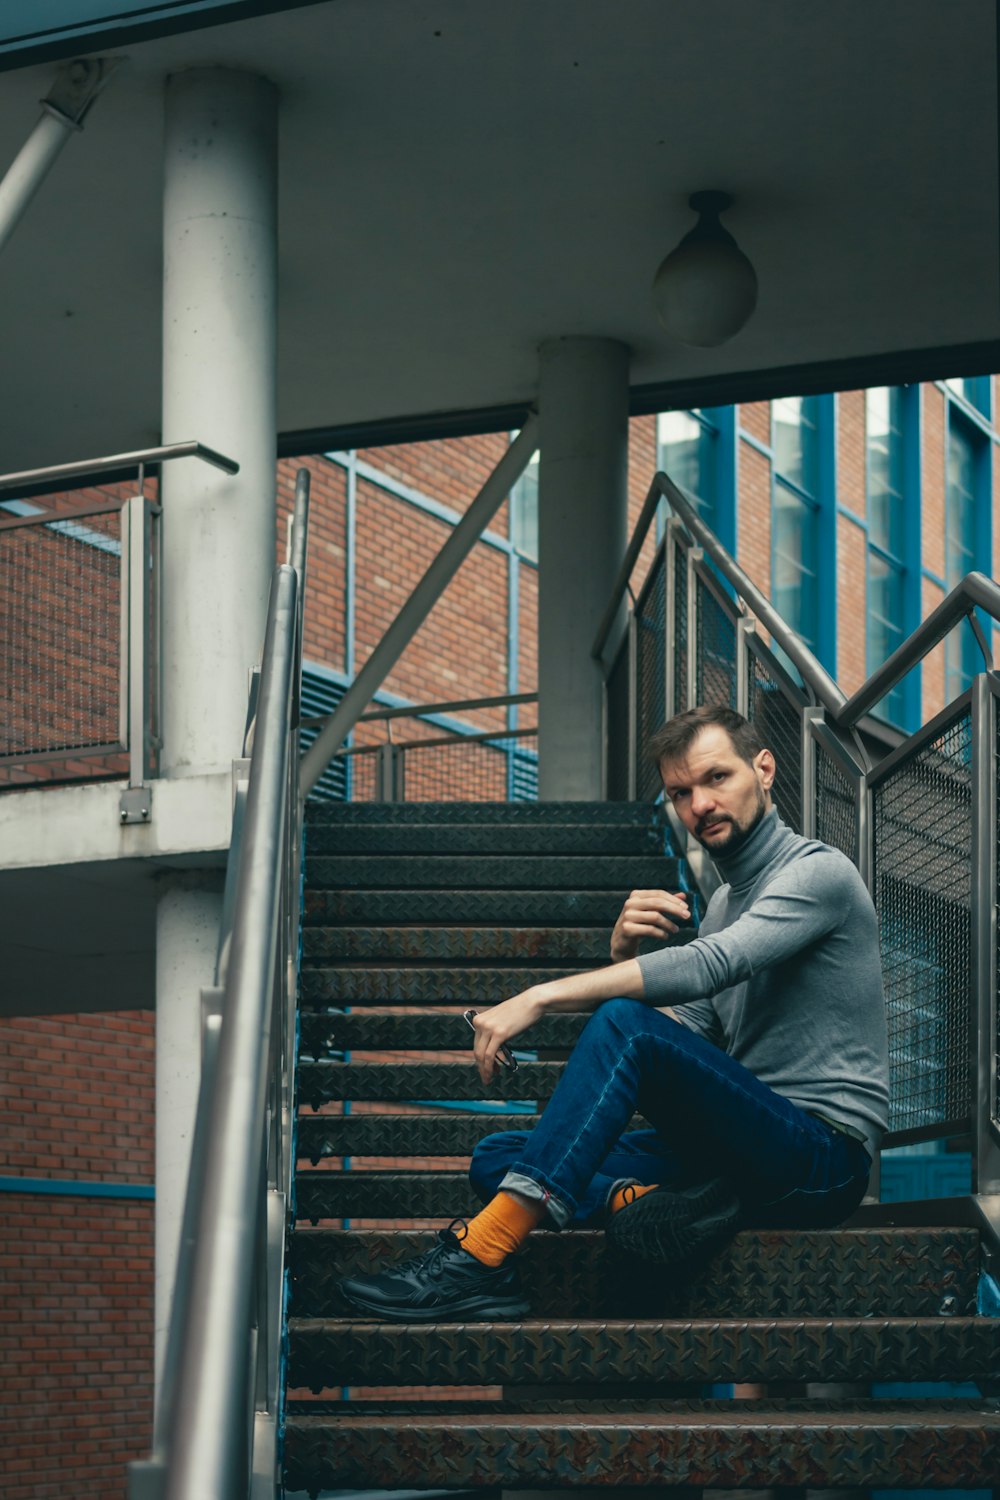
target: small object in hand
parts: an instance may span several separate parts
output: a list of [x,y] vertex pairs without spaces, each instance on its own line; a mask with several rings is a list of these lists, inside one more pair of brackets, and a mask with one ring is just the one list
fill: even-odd
[[[502,1044],[496,1055],[498,1061],[515,1073],[518,1068],[518,1063],[508,1044]],[[470,1027],[475,1031],[474,1018],[477,1013],[473,1008],[463,1012],[464,1018]]]

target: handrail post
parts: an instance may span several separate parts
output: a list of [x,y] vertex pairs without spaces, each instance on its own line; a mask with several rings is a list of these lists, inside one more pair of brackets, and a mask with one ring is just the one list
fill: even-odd
[[687,698],[680,711],[698,706],[698,582],[694,564],[704,556],[701,546],[691,546],[686,552],[687,586]]
[[972,793],[972,859],[971,990],[973,998],[970,1043],[971,1092],[973,1103],[972,1192],[977,1195],[1000,1195],[1000,1143],[996,1127],[997,1105],[997,727],[996,678],[983,672],[974,679],[972,699],[973,782]]
[[140,492],[126,501],[122,513],[123,586],[127,579],[127,605],[123,600],[123,617],[127,610],[127,740],[129,759],[129,783],[119,802],[121,823],[149,823],[152,813],[152,798],[148,780],[158,771],[158,744],[154,732],[154,703],[159,683],[159,665],[155,658],[158,639],[154,618],[154,604],[160,592],[155,586],[154,524],[161,508]]
[[627,795],[629,802],[637,799],[639,745],[638,744],[638,697],[637,624],[634,608],[628,614],[628,760]]
[[675,686],[676,680],[674,631],[676,608],[676,577],[677,551],[674,538],[677,527],[677,522],[670,518],[665,524],[663,541],[665,577],[664,598],[664,695],[665,717],[668,721],[674,715]]

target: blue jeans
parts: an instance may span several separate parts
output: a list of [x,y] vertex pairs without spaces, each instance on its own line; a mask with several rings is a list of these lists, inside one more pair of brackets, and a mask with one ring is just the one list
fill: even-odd
[[[543,1202],[557,1228],[601,1224],[612,1187],[622,1179],[678,1187],[720,1176],[731,1179],[742,1201],[744,1222],[757,1227],[829,1228],[847,1218],[864,1196],[871,1164],[865,1145],[792,1104],[707,1040],[640,1001],[616,998],[601,1005],[588,1023],[537,1126],[531,1131],[510,1131],[486,1137],[477,1145],[470,1168],[471,1184],[485,1202],[503,1188]],[[651,1130],[625,1131],[636,1109],[653,1125]]]

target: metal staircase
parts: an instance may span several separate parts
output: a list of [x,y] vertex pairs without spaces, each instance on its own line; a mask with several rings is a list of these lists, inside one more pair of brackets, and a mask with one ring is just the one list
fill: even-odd
[[[600,1232],[535,1233],[523,1253],[532,1316],[522,1322],[400,1326],[360,1320],[337,1301],[339,1277],[427,1249],[438,1224],[479,1208],[464,1168],[475,1142],[490,1129],[530,1127],[534,1116],[468,1113],[485,1093],[470,1060],[462,1007],[496,1001],[539,978],[601,963],[609,930],[630,885],[675,885],[679,862],[665,852],[662,814],[649,804],[606,804],[325,806],[307,817],[305,925],[301,976],[297,1204],[290,1251],[291,1286],[284,1471],[287,1490],[422,1487],[544,1488],[554,1485],[837,1486],[976,1486],[1000,1470],[1000,1420],[990,1400],[809,1399],[807,1382],[965,1381],[990,1378],[1000,1362],[995,1322],[975,1315],[980,1239],[974,1228],[856,1228],[834,1232],[744,1232],[683,1291],[613,1261]],[[496,1107],[545,1101],[587,1016],[552,1016],[520,1040],[540,1054],[489,1091]],[[768,1396],[734,1401],[712,1389],[731,1382],[768,1384]],[[393,1398],[345,1392],[350,1387],[411,1388]]]

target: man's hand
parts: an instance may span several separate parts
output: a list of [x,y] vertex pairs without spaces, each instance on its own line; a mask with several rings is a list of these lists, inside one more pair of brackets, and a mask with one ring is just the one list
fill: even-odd
[[475,1039],[474,1046],[475,1061],[483,1084],[492,1082],[496,1065],[496,1055],[500,1047],[534,1024],[544,1012],[541,996],[532,988],[475,1015],[474,1020]]
[[627,899],[613,930],[611,941],[611,962],[618,963],[634,958],[638,952],[640,941],[644,936],[663,940],[678,930],[677,921],[690,921],[690,913],[687,896],[682,892],[671,893],[661,890],[633,890]]

